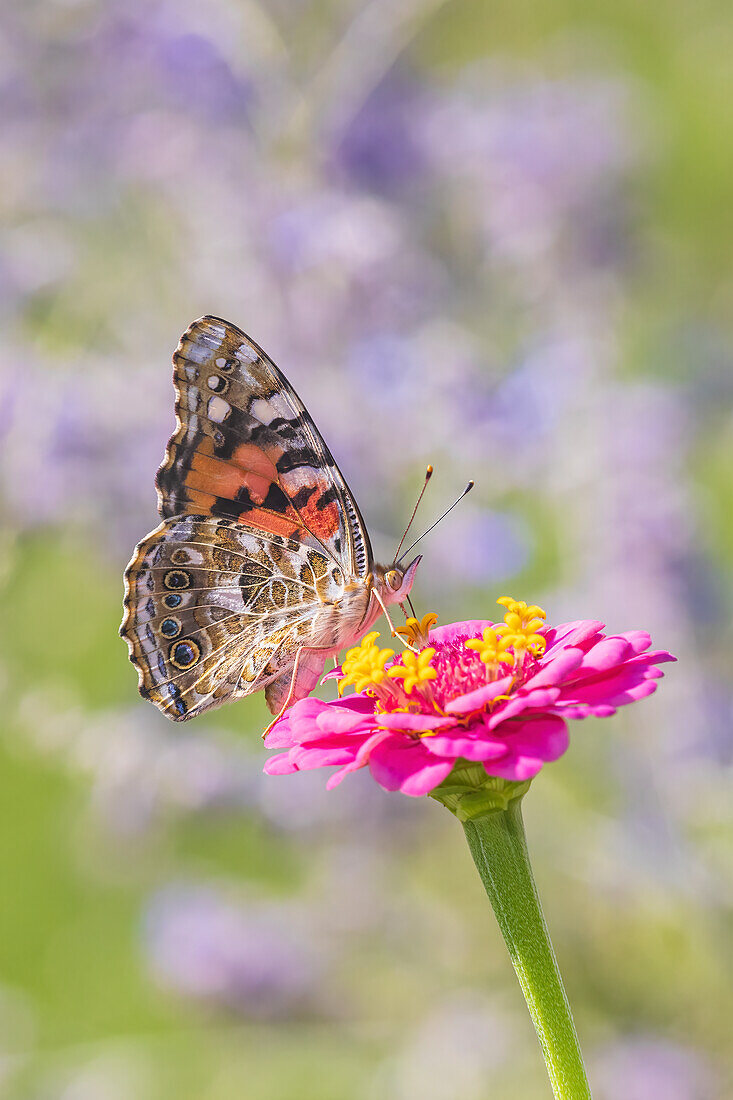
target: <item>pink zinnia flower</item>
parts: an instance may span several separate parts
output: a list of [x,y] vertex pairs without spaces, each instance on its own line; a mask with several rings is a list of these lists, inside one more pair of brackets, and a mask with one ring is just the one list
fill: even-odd
[[499,602],[508,608],[503,623],[475,620],[435,628],[436,615],[409,621],[405,630],[408,648],[399,656],[375,645],[376,632],[367,635],[359,646],[349,651],[341,669],[330,675],[339,679],[339,696],[351,684],[357,693],[327,703],[310,697],[298,702],[272,727],[265,740],[268,748],[284,750],[267,760],[265,771],[274,775],[333,765],[339,768],[326,785],[333,788],[347,773],[367,766],[380,786],[414,796],[426,795],[444,781],[457,765],[480,764],[488,776],[519,782],[530,780],[546,763],[560,757],[569,745],[566,719],[613,715],[617,707],[651,695],[662,672],[656,665],[676,659],[664,651],[650,651],[651,637],[643,630],[605,636],[602,623],[586,619],[547,628],[542,609],[504,597]]

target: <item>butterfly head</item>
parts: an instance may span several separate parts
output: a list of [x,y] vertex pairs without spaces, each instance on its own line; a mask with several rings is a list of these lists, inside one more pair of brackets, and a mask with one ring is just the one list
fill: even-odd
[[412,587],[417,569],[422,555],[418,555],[405,569],[398,561],[387,567],[375,566],[375,579],[379,594],[386,605],[401,603],[405,601]]

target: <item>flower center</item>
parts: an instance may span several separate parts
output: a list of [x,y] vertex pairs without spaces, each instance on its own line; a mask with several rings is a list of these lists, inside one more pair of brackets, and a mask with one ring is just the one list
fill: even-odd
[[430,641],[429,632],[438,617],[431,613],[420,620],[408,619],[405,627],[399,631],[410,647],[397,657],[392,649],[380,649],[375,642],[379,635],[377,631],[367,634],[358,646],[349,650],[343,662],[338,691],[341,696],[348,685],[375,697],[377,712],[388,713],[396,712],[442,714],[450,701],[508,675],[513,676],[509,692],[522,684],[535,669],[537,660],[545,651],[545,638],[539,631],[544,627],[546,615],[540,607],[502,596],[497,602],[506,608],[503,623],[487,626],[480,637],[455,637],[449,641]]

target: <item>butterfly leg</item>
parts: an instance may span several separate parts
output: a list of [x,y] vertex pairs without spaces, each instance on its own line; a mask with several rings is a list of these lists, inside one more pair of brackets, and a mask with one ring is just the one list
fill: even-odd
[[380,606],[390,628],[391,636],[395,638],[400,638],[402,644],[415,652],[419,652],[394,626],[386,606],[375,588],[371,591]]
[[[278,712],[261,735],[264,739],[288,708],[295,699],[302,656],[306,653],[321,653],[327,655],[334,650],[310,646],[300,646],[296,651],[289,687],[287,694]],[[317,681],[318,677],[323,670],[323,663],[312,684],[298,697],[305,695]],[[307,666],[304,670],[307,676]]]

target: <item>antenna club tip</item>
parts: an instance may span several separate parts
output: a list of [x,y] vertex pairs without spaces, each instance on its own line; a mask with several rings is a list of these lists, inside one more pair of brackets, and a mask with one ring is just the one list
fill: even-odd
[[471,479],[468,483],[465,491],[466,493],[472,490],[475,485],[475,481]]
[[429,479],[432,475],[434,471],[432,464],[428,464],[427,466],[426,473],[426,479]]

